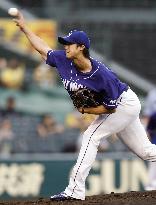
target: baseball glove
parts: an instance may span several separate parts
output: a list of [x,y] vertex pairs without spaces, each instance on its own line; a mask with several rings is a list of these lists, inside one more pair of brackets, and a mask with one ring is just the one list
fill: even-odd
[[78,90],[72,93],[71,98],[73,101],[74,106],[77,108],[83,108],[96,107],[101,104],[100,103],[99,101],[100,97],[98,93],[94,91],[87,88],[83,88]]

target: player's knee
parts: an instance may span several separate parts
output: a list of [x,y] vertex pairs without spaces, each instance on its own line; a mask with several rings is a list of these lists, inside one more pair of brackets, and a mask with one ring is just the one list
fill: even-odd
[[101,139],[104,139],[99,135],[93,135],[91,138],[92,143],[97,147],[99,146]]
[[99,140],[94,137],[92,138],[91,139],[92,143],[97,147],[99,146],[100,142],[100,140]]

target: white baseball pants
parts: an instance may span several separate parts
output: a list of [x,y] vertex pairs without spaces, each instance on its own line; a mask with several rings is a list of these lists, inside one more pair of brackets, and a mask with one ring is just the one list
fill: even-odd
[[96,120],[92,123],[84,133],[81,147],[77,162],[72,171],[68,187],[65,189],[65,193],[69,196],[79,199],[84,200],[85,198],[85,180],[88,175],[92,165],[95,160],[97,153],[97,149],[101,139],[112,135],[116,133],[121,140],[137,155],[142,159],[152,161],[156,161],[156,145],[151,144],[146,134],[146,132],[139,119],[139,115],[141,107],[139,100],[135,93],[129,88],[128,91],[122,93],[118,100],[118,106],[115,113],[107,115],[99,115]]
[[145,190],[149,191],[150,190],[156,190],[156,162],[151,162],[147,165],[149,165],[148,172],[148,183],[145,187]]

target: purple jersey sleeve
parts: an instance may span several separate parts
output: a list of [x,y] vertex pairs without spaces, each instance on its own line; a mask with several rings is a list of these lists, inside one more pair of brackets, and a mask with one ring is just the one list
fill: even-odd
[[47,64],[54,67],[57,67],[58,63],[65,58],[65,52],[61,50],[49,50],[47,54],[47,58],[46,63]]

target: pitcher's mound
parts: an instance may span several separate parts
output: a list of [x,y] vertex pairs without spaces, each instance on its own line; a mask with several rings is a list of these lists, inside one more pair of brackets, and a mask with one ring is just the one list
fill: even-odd
[[71,201],[57,202],[53,202],[48,199],[40,198],[41,199],[22,201],[23,200],[15,201],[16,200],[8,201],[1,201],[0,199],[0,205],[156,205],[156,191],[147,191],[145,192],[131,192],[119,194],[117,193],[105,194],[93,196],[86,197],[86,200],[84,201]]

